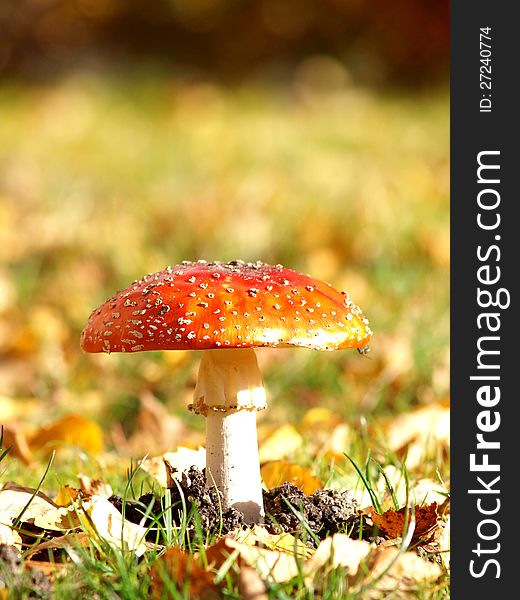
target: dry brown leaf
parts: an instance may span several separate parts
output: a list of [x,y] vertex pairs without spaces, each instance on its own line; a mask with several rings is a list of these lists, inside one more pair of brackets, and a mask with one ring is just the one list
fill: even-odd
[[75,532],[61,536],[55,537],[47,541],[38,544],[32,547],[24,556],[27,558],[38,552],[45,550],[79,546],[86,547],[91,544],[90,538],[85,532]]
[[[404,507],[397,511],[390,509],[386,511],[382,514],[378,514],[372,509],[371,517],[374,524],[389,539],[399,538],[404,536],[406,523],[410,523],[412,509]],[[432,536],[438,524],[438,519],[437,504],[434,503],[415,507],[415,526],[412,538],[413,541],[428,541]]]
[[349,576],[355,577],[359,569],[361,562],[366,560],[375,547],[374,545],[362,540],[353,539],[345,534],[335,534],[321,542],[313,556],[307,561],[304,567],[304,576],[313,578],[318,574],[324,575],[327,571],[340,567],[345,567]]
[[167,488],[173,486],[172,477],[180,481],[182,473],[188,471],[192,465],[201,470],[205,469],[206,457],[206,453],[205,448],[200,447],[196,450],[179,446],[176,451],[166,453],[161,456],[146,459],[141,464],[141,468],[155,479],[162,487]]
[[24,560],[24,564],[26,569],[34,569],[41,572],[48,577],[52,579],[59,576],[63,576],[72,566],[72,563],[67,563],[53,562],[37,560],[32,560]]
[[295,451],[302,447],[304,439],[294,426],[287,424],[278,428],[272,433],[260,444],[259,451],[259,458],[261,463],[285,458]]
[[200,566],[196,557],[185,552],[175,547],[171,547],[153,564],[151,571],[151,590],[153,598],[158,599],[171,597],[167,590],[171,587],[175,587],[181,596],[196,600],[219,600],[221,597],[219,589],[215,583],[213,574]]
[[30,438],[29,443],[30,448],[34,452],[41,450],[47,454],[54,450],[58,450],[65,445],[76,446],[94,454],[100,453],[104,449],[103,434],[101,427],[95,422],[80,415],[68,415],[48,425],[41,428]]
[[405,598],[410,592],[414,592],[418,586],[422,586],[434,582],[440,577],[442,572],[440,566],[417,556],[414,552],[403,552],[395,547],[377,547],[372,555],[374,559],[371,565],[369,573],[362,583],[363,586],[370,586],[363,596],[365,598],[381,599],[381,594],[393,593],[392,598]]
[[309,470],[289,461],[279,460],[262,463],[261,470],[261,477],[267,489],[275,488],[286,482],[292,483],[302,490],[307,495],[311,495],[317,490],[323,487],[321,483]]

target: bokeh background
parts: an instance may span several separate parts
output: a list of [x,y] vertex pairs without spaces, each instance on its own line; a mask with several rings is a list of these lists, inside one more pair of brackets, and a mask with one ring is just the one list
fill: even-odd
[[247,2],[236,0],[0,0],[0,418],[5,422],[37,427],[67,413],[82,413],[103,426],[109,444],[133,434],[141,400],[151,395],[196,431],[205,425],[183,409],[193,390],[199,357],[196,352],[141,353],[134,355],[83,355],[78,338],[92,309],[139,277],[184,260],[260,260],[304,271],[346,290],[366,314],[375,333],[368,359],[352,351],[325,353],[296,349],[258,351],[271,403],[263,418],[273,422],[296,421],[312,407],[328,407],[353,423],[378,419],[447,399],[449,387],[449,227],[448,2],[428,0],[259,0]]

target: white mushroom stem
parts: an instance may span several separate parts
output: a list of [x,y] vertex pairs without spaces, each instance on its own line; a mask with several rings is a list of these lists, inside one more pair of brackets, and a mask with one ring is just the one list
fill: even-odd
[[203,351],[193,403],[191,409],[206,416],[206,475],[208,485],[215,485],[222,494],[223,510],[233,507],[242,512],[247,523],[259,522],[264,514],[258,450],[256,423],[256,411],[266,407],[266,398],[254,349],[247,349],[223,349]]

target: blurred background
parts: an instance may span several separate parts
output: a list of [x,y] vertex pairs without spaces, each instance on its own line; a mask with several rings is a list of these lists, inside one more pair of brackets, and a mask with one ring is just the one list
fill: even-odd
[[196,352],[141,353],[134,355],[83,355],[78,339],[91,311],[109,296],[146,274],[185,260],[262,260],[307,272],[347,291],[368,317],[375,333],[368,359],[353,351],[325,353],[296,349],[258,351],[271,405],[263,418],[275,422],[296,421],[312,407],[328,407],[353,424],[363,418],[374,420],[447,399],[449,384],[449,115],[448,111],[449,3],[444,0],[255,0],[126,0],[0,0],[0,422],[36,427],[66,414],[79,412],[102,426],[109,445],[132,436],[143,400],[152,397],[193,429],[203,431],[204,421],[187,415],[184,406],[192,394],[199,357]]

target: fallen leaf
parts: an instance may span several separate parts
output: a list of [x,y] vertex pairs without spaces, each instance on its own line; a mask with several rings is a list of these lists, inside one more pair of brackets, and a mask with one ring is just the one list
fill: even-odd
[[74,532],[61,536],[55,537],[49,540],[37,544],[31,547],[31,549],[26,552],[24,556],[27,558],[41,551],[52,549],[57,549],[61,548],[78,546],[87,547],[91,545],[90,537],[85,532]]
[[0,524],[11,526],[19,519],[21,523],[30,523],[42,529],[58,531],[69,530],[78,525],[75,515],[66,508],[57,506],[52,500],[40,493],[34,495],[34,491],[26,488],[17,488],[13,486],[3,488],[0,492]]
[[450,572],[450,548],[451,544],[450,533],[450,515],[444,523],[439,538],[439,546],[440,556],[444,566]]
[[10,448],[9,452],[9,456],[18,458],[27,465],[31,466],[35,464],[34,458],[28,444],[26,435],[23,429],[15,425],[11,425],[9,426],[4,426],[3,431],[2,448],[5,449]]
[[289,553],[270,550],[256,546],[238,542],[230,537],[224,537],[206,550],[206,556],[209,564],[218,569],[228,562],[231,557],[236,556],[236,561],[240,567],[246,565],[255,568],[264,581],[270,581],[280,583],[288,581],[298,575],[299,567],[295,556]]
[[80,485],[81,492],[85,494],[90,496],[95,495],[107,498],[111,497],[113,494],[113,490],[109,484],[98,479],[93,479],[83,474],[79,474],[78,478]]
[[306,443],[306,450],[312,455],[320,454],[325,456],[330,460],[345,459],[344,453],[346,453],[351,446],[353,435],[352,430],[348,424],[344,423],[339,415],[328,408],[320,407],[315,407],[308,410],[297,429],[302,433]]
[[153,565],[151,571],[151,590],[153,598],[159,599],[176,597],[169,590],[174,589],[184,598],[206,600],[219,600],[221,596],[218,588],[214,581],[214,575],[200,566],[196,557],[185,552],[175,547],[170,547]]
[[253,546],[258,545],[268,549],[291,554],[301,558],[306,558],[312,555],[314,550],[305,545],[302,541],[296,538],[290,533],[270,534],[264,526],[255,524],[252,528],[242,529],[237,529],[231,533],[229,537],[232,537],[235,541]]
[[9,546],[13,546],[20,550],[22,549],[22,539],[18,532],[9,525],[5,524],[1,522],[2,518],[0,513],[0,544],[4,544]]
[[122,515],[106,498],[94,495],[86,501],[82,503],[82,508],[88,515],[90,519],[88,523],[83,524],[83,529],[88,530],[90,524],[92,525],[99,536],[105,540],[111,545],[124,551],[129,551],[140,557],[149,547],[145,540],[146,528],[124,519]]
[[12,398],[2,394],[0,397],[0,423],[6,423],[15,419],[23,415],[23,411],[21,409],[21,402],[17,399]]
[[335,427],[341,423],[342,421],[341,417],[330,409],[323,407],[313,407],[306,412],[300,423],[299,429],[307,433],[315,433],[317,430],[329,432]]
[[314,577],[319,573],[323,575],[330,570],[343,567],[347,570],[347,574],[353,577],[357,574],[360,565],[374,549],[374,545],[362,540],[353,539],[345,534],[335,534],[320,542],[314,554],[306,563],[304,567],[304,573],[306,577]]
[[28,560],[24,560],[24,564],[26,569],[34,569],[41,572],[46,576],[51,578],[61,577],[73,566],[69,563],[52,562],[37,560]]
[[328,436],[323,447],[328,457],[344,460],[346,454],[351,446],[353,437],[352,429],[346,423],[341,423],[328,432]]
[[[410,494],[417,505],[421,505],[436,503],[440,507],[447,502],[449,495],[448,489],[441,483],[428,478],[422,478],[416,482],[416,483],[410,491]],[[403,492],[401,499],[401,504],[405,504],[405,496]]]
[[[404,537],[406,523],[410,523],[412,509],[404,507],[397,511],[390,509],[381,514],[377,514],[372,508],[371,518],[375,526],[390,539]],[[437,503],[415,507],[415,526],[412,538],[413,541],[425,541],[429,540],[438,524],[438,520]]]
[[[441,575],[441,569],[439,565],[421,558],[411,551],[403,552],[394,546],[385,548],[377,547],[373,553],[373,557],[367,577],[362,581],[362,589],[368,585],[368,589],[363,593],[363,598],[379,599],[385,594],[391,594],[393,598],[404,598],[407,592],[414,592],[418,586],[434,583]],[[394,595],[397,589],[398,595]]]
[[193,433],[180,418],[170,413],[164,404],[148,391],[144,391],[139,398],[139,408],[136,419],[136,428],[134,432],[126,441],[127,450],[134,455],[149,453],[158,454],[163,453],[178,444],[180,440],[188,439]]
[[59,488],[56,498],[54,501],[56,505],[62,507],[66,507],[72,504],[80,495],[80,491],[75,489],[68,485],[66,485]]
[[205,448],[199,447],[198,450],[182,447],[178,447],[175,452],[169,452],[157,457],[148,458],[141,463],[141,468],[155,479],[164,488],[173,487],[172,477],[180,481],[183,472],[188,471],[193,465],[202,471],[205,467],[206,459],[206,453]]
[[307,495],[311,495],[317,490],[323,487],[319,480],[308,470],[292,462],[281,460],[276,460],[262,464],[261,469],[261,477],[267,489],[271,489],[279,486],[286,482],[292,483],[301,489]]
[[268,600],[269,598],[266,585],[254,568],[247,566],[243,566],[238,573],[238,590],[243,600]]
[[440,450],[448,451],[450,441],[450,414],[449,401],[424,406],[414,411],[401,414],[388,423],[383,428],[388,448],[393,451],[400,457],[406,457],[406,464],[409,469],[419,466],[425,457]]
[[303,438],[293,425],[287,424],[278,428],[272,433],[260,444],[259,451],[259,458],[261,463],[285,458],[296,450],[302,447],[303,443]]
[[100,453],[104,447],[102,429],[97,423],[80,415],[68,415],[48,425],[41,428],[30,438],[29,443],[30,448],[34,452],[42,449],[47,455],[54,450],[58,450],[65,445],[76,446],[94,454]]

